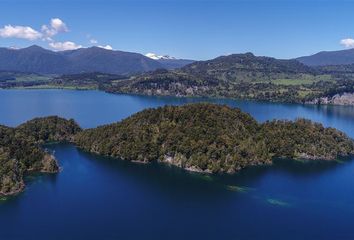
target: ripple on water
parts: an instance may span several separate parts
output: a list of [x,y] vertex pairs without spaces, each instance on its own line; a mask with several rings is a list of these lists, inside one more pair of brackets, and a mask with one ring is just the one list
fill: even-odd
[[266,199],[267,203],[268,203],[275,206],[286,207],[291,207],[291,204],[282,200],[277,199],[273,198],[268,198]]

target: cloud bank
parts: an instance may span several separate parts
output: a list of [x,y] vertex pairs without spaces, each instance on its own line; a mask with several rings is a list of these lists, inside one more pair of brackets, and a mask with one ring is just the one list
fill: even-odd
[[31,40],[31,41],[36,40],[42,38],[42,33],[39,32],[30,27],[26,26],[17,26],[7,25],[2,28],[0,28],[0,37],[5,38],[17,38]]
[[340,42],[340,44],[347,48],[353,48],[354,46],[354,39],[350,38],[345,38],[347,39],[342,39]]
[[69,41],[65,41],[67,42],[53,42],[49,43],[49,46],[56,50],[61,51],[70,50],[74,50],[80,48],[82,48],[82,45],[77,45],[76,43]]
[[[52,18],[49,24],[42,25],[40,30],[36,30],[29,26],[20,26],[6,25],[2,28],[0,28],[0,38],[14,38],[23,39],[27,40],[32,41],[40,40],[48,43],[48,46],[55,50],[59,51],[68,50],[72,50],[84,47],[83,46],[72,41],[56,41],[55,36],[61,33],[69,32],[69,29],[64,21],[59,18]],[[98,47],[103,48],[109,50],[113,50],[112,45],[98,45]],[[90,37],[90,44],[98,44],[97,40]]]

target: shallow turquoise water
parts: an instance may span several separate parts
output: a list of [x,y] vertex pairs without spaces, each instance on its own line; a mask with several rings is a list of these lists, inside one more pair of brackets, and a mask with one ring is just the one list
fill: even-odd
[[[354,161],[347,159],[341,163],[317,163],[307,164],[289,161],[281,161],[271,167],[262,167],[246,169],[235,175],[207,175],[193,174],[177,168],[156,164],[144,165],[104,158],[85,153],[68,144],[48,145],[54,152],[63,170],[55,175],[40,175],[26,177],[27,187],[25,192],[16,197],[6,200],[0,200],[0,239],[354,239]],[[86,128],[117,121],[145,108],[171,104],[181,104],[199,101],[210,101],[238,107],[254,116],[259,122],[271,119],[292,119],[303,117],[321,122],[326,126],[336,127],[354,138],[354,107],[325,107],[226,100],[191,98],[146,97],[127,95],[116,95],[95,91],[39,90],[0,90],[0,124],[15,126],[34,117],[52,115],[76,119],[80,125]]]

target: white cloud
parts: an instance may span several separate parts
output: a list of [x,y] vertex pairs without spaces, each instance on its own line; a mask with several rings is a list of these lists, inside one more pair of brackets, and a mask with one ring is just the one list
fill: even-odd
[[41,31],[46,37],[48,39],[56,34],[56,32],[52,29],[47,26],[48,25],[44,25],[41,27]]
[[34,40],[38,39],[42,37],[42,34],[39,32],[30,27],[26,26],[17,26],[7,25],[2,28],[0,28],[0,37],[5,38],[18,38],[30,40]]
[[57,34],[61,32],[68,32],[68,29],[66,25],[61,19],[57,18],[52,18],[49,26],[45,25],[41,26],[41,31],[38,31],[28,26],[17,26],[7,25],[2,28],[0,28],[0,37],[5,38],[18,38],[30,40],[36,40],[41,39],[45,41],[53,41],[52,37]]
[[95,39],[90,39],[90,43],[93,44],[97,44],[99,42]]
[[97,47],[102,48],[108,50],[113,50],[112,46],[108,45],[102,46],[100,45]]
[[49,46],[56,50],[60,51],[69,50],[74,50],[80,48],[82,48],[82,45],[77,45],[76,43],[69,41],[65,41],[67,42],[53,42],[49,43]]
[[51,37],[61,32],[67,32],[69,31],[66,25],[61,19],[57,18],[53,18],[54,19],[51,19],[50,25],[51,26],[43,25],[41,29],[42,33],[46,36],[47,40],[51,40]]
[[348,38],[346,39],[342,39],[340,42],[340,44],[347,48],[353,48],[354,46],[354,39]]
[[51,18],[51,27],[59,32],[67,32],[68,30],[67,26],[66,25],[61,19],[57,18],[53,18],[52,20]]
[[[49,46],[54,49],[62,51],[63,50],[72,50],[84,47],[82,46],[70,41],[56,42],[53,37],[59,33],[68,32],[69,30],[65,22],[58,18],[52,18],[49,25],[42,25],[41,29],[42,30],[38,31],[28,26],[17,26],[7,25],[0,29],[0,37],[5,38],[18,38],[30,40],[40,40],[48,42]],[[110,49],[111,51],[112,47],[108,45],[103,47],[101,48]],[[93,39],[93,41],[97,41]]]

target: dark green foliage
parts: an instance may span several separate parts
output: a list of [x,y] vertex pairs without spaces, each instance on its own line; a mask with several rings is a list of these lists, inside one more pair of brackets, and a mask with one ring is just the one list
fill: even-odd
[[301,158],[316,159],[334,159],[340,156],[345,156],[354,153],[354,143],[343,133],[333,128],[324,128],[322,124],[314,123],[309,120],[299,119],[294,122],[288,121],[271,121],[263,124],[261,132],[261,137],[264,138],[269,149],[269,151],[277,157]]
[[243,113],[239,110],[224,106],[209,104],[192,104],[178,107],[168,106],[156,109],[148,109],[138,113],[126,119],[121,122],[83,131],[75,136],[75,141],[78,146],[88,151],[109,156],[130,160],[149,162],[156,160],[173,164],[185,168],[193,168],[201,171],[220,172],[233,172],[251,165],[270,164],[273,157],[296,157],[323,159],[334,159],[338,156],[343,156],[353,153],[354,146],[352,141],[342,133],[332,129],[325,129],[321,125],[303,120],[294,122],[274,122],[262,124],[258,124],[250,115]]
[[41,144],[48,141],[69,141],[72,139],[72,135],[82,130],[73,120],[67,120],[57,117],[48,117],[46,118],[38,118],[30,121],[15,128],[0,126],[0,195],[14,194],[22,190],[24,186],[23,179],[24,174],[29,171],[34,172],[57,172],[59,168],[54,158],[42,149],[40,145]]
[[32,141],[42,143],[45,142],[68,141],[72,141],[72,136],[81,130],[78,124],[72,119],[68,120],[55,116],[48,116],[50,117],[36,118],[31,120],[17,127],[17,131],[25,136],[33,138]]
[[209,169],[215,172],[220,171],[232,171],[248,165],[270,162],[270,158],[266,154],[265,145],[254,136],[259,126],[253,118],[237,109],[232,109],[226,106],[203,104],[195,104],[182,107],[167,107],[156,109],[148,109],[134,115],[118,123],[84,131],[76,136],[75,141],[82,148],[102,154],[125,159],[148,162],[156,160],[166,161],[166,158],[171,157],[175,159],[174,164],[184,167],[196,166],[203,170]]
[[23,184],[22,177],[27,168],[36,171],[40,170],[45,153],[44,151],[40,149],[37,145],[30,141],[22,135],[16,132],[15,129],[0,126],[0,159],[1,163],[0,168],[0,194],[4,194],[14,192],[12,191],[20,190]]

